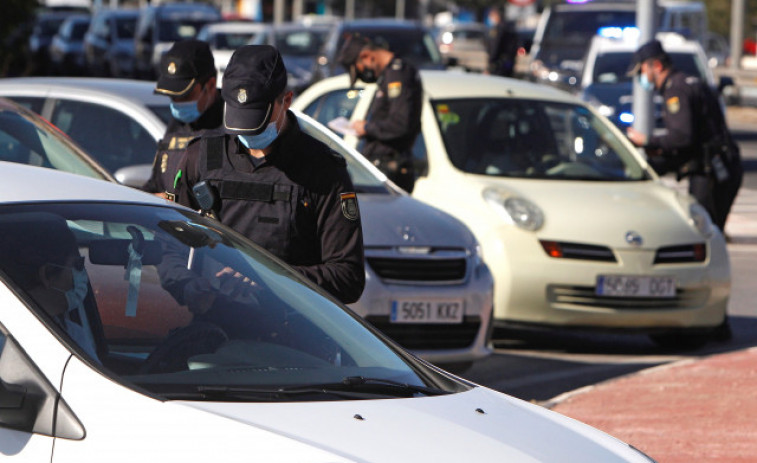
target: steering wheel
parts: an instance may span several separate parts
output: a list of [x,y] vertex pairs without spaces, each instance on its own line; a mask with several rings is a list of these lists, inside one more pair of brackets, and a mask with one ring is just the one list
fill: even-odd
[[217,325],[207,322],[193,322],[185,327],[180,328],[169,334],[163,342],[148,357],[140,368],[140,374],[161,373],[167,373],[183,371],[188,368],[187,362],[190,357],[201,354],[213,352],[229,339],[226,333]]

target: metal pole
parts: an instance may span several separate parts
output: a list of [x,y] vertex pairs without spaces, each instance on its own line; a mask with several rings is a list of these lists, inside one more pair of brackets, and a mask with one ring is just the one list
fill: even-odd
[[345,5],[345,19],[351,20],[355,18],[355,0],[346,0]]
[[280,24],[284,21],[285,7],[284,0],[274,0],[274,7],[273,24]]
[[395,15],[396,19],[401,20],[405,18],[405,1],[403,0],[396,0],[396,10]]
[[304,0],[293,0],[292,7],[292,21],[296,21],[300,20],[303,14],[304,8],[303,6]]
[[[636,130],[649,136],[651,135],[653,127],[653,92],[643,90],[637,80],[634,78],[633,95],[633,108],[634,120],[633,125]],[[655,35],[656,13],[656,4],[655,0],[639,0],[637,4],[636,19],[636,23],[639,30],[639,45],[643,44],[653,39]]]
[[732,0],[731,11],[731,23],[730,46],[731,56],[730,69],[736,70],[741,68],[741,60],[743,52],[742,45],[744,37],[744,18],[747,17],[746,2],[743,0]]

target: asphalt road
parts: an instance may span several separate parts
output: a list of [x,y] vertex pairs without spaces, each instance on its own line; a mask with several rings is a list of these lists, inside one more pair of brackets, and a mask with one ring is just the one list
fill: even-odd
[[757,297],[757,285],[752,284],[752,272],[757,263],[757,108],[728,107],[728,118],[731,129],[740,145],[746,173],[742,188],[726,227],[728,233],[736,232],[734,242],[728,245],[732,269],[732,293],[728,308],[734,336],[730,342],[716,344],[712,343],[693,351],[661,349],[643,335],[564,331],[496,331],[493,343],[496,352],[488,358],[478,362],[462,376],[478,383],[528,401],[545,402],[565,392],[658,365],[688,358],[738,350],[757,345],[757,308],[753,302]]

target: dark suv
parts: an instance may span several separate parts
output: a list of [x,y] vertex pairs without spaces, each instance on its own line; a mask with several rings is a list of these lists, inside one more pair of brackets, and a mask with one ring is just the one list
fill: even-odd
[[334,27],[321,50],[314,71],[313,82],[345,72],[344,68],[335,60],[347,36],[354,33],[358,33],[370,38],[376,43],[392,51],[398,56],[412,63],[419,69],[442,69],[446,68],[435,42],[429,31],[423,26],[416,22],[391,19],[366,19],[362,20],[343,21]]
[[135,73],[136,77],[147,79],[155,79],[158,73],[158,69],[162,55],[170,49],[174,42],[194,38],[203,26],[210,23],[222,21],[221,13],[216,7],[203,3],[166,3],[155,6],[149,6],[142,8],[138,22],[134,41],[135,47]]

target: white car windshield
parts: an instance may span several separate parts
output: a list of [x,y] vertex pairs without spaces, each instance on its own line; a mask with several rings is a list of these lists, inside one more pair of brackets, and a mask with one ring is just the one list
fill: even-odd
[[463,390],[465,386],[429,370],[372,332],[360,319],[276,259],[217,222],[177,208],[133,204],[91,203],[6,205],[0,211],[0,271],[0,276],[20,293],[50,328],[58,332],[83,356],[119,380],[168,399],[248,401],[337,400],[431,395]]
[[432,102],[448,157],[455,167],[467,173],[499,177],[530,178],[564,180],[630,181],[648,179],[648,174],[608,124],[583,106],[549,101],[506,99],[452,99]]

